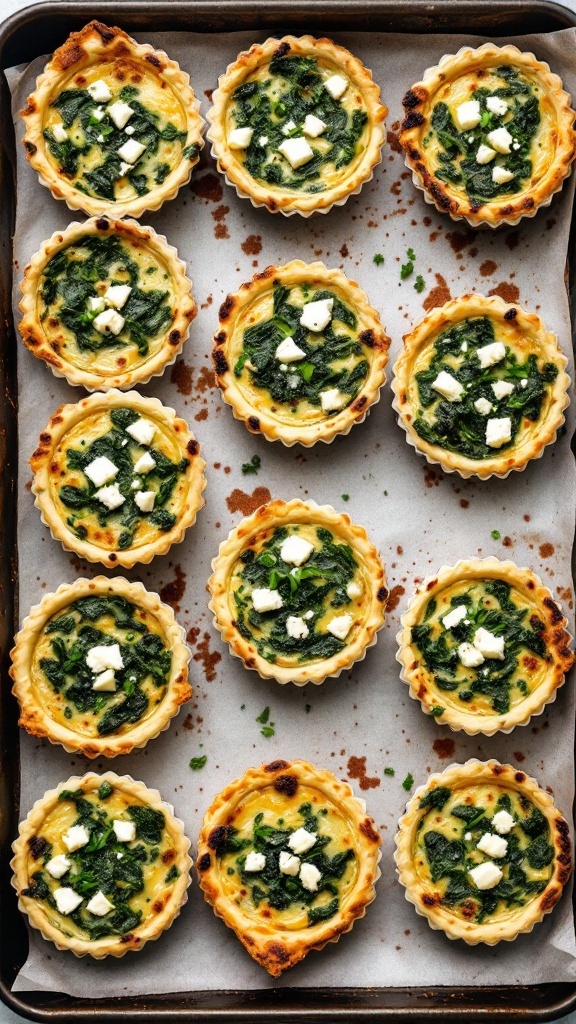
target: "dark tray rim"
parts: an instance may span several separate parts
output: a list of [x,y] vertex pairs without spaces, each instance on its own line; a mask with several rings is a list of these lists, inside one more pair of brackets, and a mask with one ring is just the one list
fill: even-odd
[[[10,844],[18,819],[19,789],[18,729],[15,702],[9,693],[8,652],[17,619],[16,597],[17,565],[15,529],[15,484],[17,473],[17,395],[15,365],[16,340],[11,305],[12,267],[11,244],[0,245],[0,463],[3,467],[0,490],[4,543],[0,561],[0,651],[3,686],[0,713],[0,802],[5,812],[0,829],[0,904],[4,938],[0,955],[0,1000],[27,1019],[60,1024],[102,1020],[115,1024],[176,1021],[255,1024],[273,1019],[280,1024],[317,1024],[343,1022],[417,1021],[427,1019],[476,1020],[553,1021],[576,1008],[576,984],[564,983],[511,987],[337,989],[275,989],[252,991],[212,991],[168,994],[149,997],[84,1000],[54,993],[12,992],[10,985],[26,954],[27,936],[10,882]],[[320,18],[323,31],[348,27],[409,32],[461,31],[495,37],[576,27],[576,13],[551,0],[385,0],[277,0],[273,6],[268,0],[148,0],[144,10],[133,0],[103,0],[95,6],[87,0],[58,0],[29,5],[0,24],[0,238],[7,242],[13,235],[15,200],[15,141],[4,69],[50,50],[72,29],[92,18],[119,21],[130,32],[167,29],[229,31],[256,26],[268,30],[313,29]],[[572,312],[576,307],[576,274],[571,273]],[[573,214],[570,250],[576,235],[576,218]]]

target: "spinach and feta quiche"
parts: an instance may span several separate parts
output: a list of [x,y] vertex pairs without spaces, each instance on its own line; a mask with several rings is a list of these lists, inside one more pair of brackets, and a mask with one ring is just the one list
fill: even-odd
[[331,506],[297,500],[275,500],[263,505],[228,534],[212,564],[213,574],[208,582],[215,624],[234,655],[242,659],[246,668],[255,669],[261,677],[303,685],[309,682],[319,684],[362,659],[384,621],[384,610],[388,595],[380,556],[362,527],[353,524],[347,515],[336,512]]
[[380,161],[387,109],[380,101],[380,91],[367,68],[350,52],[326,38],[285,36],[281,39],[271,38],[241,53],[220,78],[208,116],[210,126],[208,134],[219,169],[241,197],[248,197],[255,206],[264,206],[272,213],[311,215],[314,211],[326,212],[335,204],[340,205],[372,177],[375,165]]
[[411,798],[399,823],[395,856],[398,874],[407,899],[434,929],[443,930],[450,939],[461,939],[471,946],[481,942],[492,946],[503,940],[510,941],[531,930],[557,903],[573,869],[569,826],[554,805],[553,797],[522,771],[508,764],[472,759],[462,765],[455,764],[428,779]]
[[565,616],[549,590],[534,573],[509,561],[473,558],[444,568],[421,583],[401,620],[398,659],[402,666],[402,677],[409,686],[411,696],[420,701],[423,709],[440,723],[473,735],[480,733],[490,735],[528,723],[532,715],[540,714],[548,703],[555,700],[557,691],[575,661]]
[[134,391],[124,393],[113,389],[106,393],[96,393],[76,403],[60,406],[40,435],[38,447],[29,461],[34,474],[32,490],[43,521],[65,548],[92,562],[101,562],[108,567],[131,567],[137,562],[149,563],[155,555],[166,553],[172,544],[181,542],[203,504],[205,462],[199,453],[200,447],[185,421],[154,398],[145,398]]
[[27,915],[31,927],[39,929],[44,938],[80,957],[87,955],[100,959],[110,955],[120,957],[129,951],[137,951],[170,927],[186,900],[192,862],[188,853],[190,842],[171,806],[161,800],[160,793],[129,777],[107,772],[102,775],[93,773],[71,778],[38,799],[19,829],[19,836],[13,845],[12,884],[17,892],[19,909]]
[[532,216],[561,189],[576,154],[576,135],[570,97],[563,89],[561,80],[545,63],[511,45],[500,47],[488,42],[475,50],[465,46],[455,55],[447,55],[404,95],[405,115],[400,136],[408,168],[412,170],[414,183],[424,191],[425,200],[455,220],[464,219],[472,225],[516,224],[523,216]]
[[237,936],[250,955],[274,977],[301,961],[313,949],[319,950],[351,929],[356,919],[363,917],[375,895],[374,884],[379,876],[380,837],[363,801],[356,798],[349,785],[322,769],[300,760],[290,762],[280,759],[249,770],[219,793],[206,813],[199,839],[196,864],[201,890],[214,911]]
[[10,674],[14,682],[13,691],[20,703],[20,723],[30,734],[62,745],[69,752],[79,751],[88,757],[113,757],[143,746],[169,725],[170,720],[193,694],[188,679],[189,651],[172,609],[138,583],[99,576],[62,585],[31,609],[15,639]]
[[23,315],[19,328],[24,343],[35,356],[43,360],[56,376],[64,376],[71,385],[82,385],[88,390],[126,389],[162,373],[167,365],[174,361],[189,333],[189,326],[197,312],[185,266],[174,249],[151,228],[140,226],[135,220],[121,220],[100,216],[81,223],[73,223],[47,240],[25,269],[20,306]]
[[140,45],[120,29],[93,21],[71,36],[55,51],[21,113],[26,129],[23,140],[28,161],[56,199],[63,199],[71,209],[79,209],[90,215],[139,216],[146,210],[157,210],[165,200],[171,199],[189,179],[203,145],[202,132],[204,123],[187,74],[162,51],[156,51],[148,44]]
[[380,388],[384,384],[389,342],[381,324],[379,314],[370,305],[366,294],[340,271],[327,268],[321,261],[308,264],[295,260],[283,266],[266,268],[224,301],[220,308],[218,333],[214,337],[213,362],[224,399],[252,433],[263,433],[268,440],[280,439],[286,445],[300,443],[308,447],[319,441],[328,442],[364,419],[370,406],[378,400]]
[[464,295],[430,311],[404,338],[404,347],[394,367],[394,406],[411,445],[431,463],[440,463],[446,472],[457,472],[463,477],[505,477],[512,471],[523,471],[528,461],[541,457],[545,447],[555,441],[569,401],[567,391],[571,381],[566,372],[567,360],[554,333],[548,332],[538,315],[495,296],[487,298],[478,294]]

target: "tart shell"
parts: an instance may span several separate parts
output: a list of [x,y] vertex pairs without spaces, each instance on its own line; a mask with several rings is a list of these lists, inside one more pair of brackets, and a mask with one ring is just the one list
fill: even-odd
[[[248,769],[244,776],[228,785],[216,798],[206,813],[198,843],[197,868],[200,887],[216,915],[233,931],[252,957],[274,977],[301,961],[311,950],[321,950],[328,942],[337,942],[341,935],[351,930],[356,920],[364,916],[375,895],[374,884],[380,875],[380,838],[372,818],[366,814],[366,802],[355,797],[350,786],[327,771],[300,760],[294,761],[277,760],[257,768]],[[359,875],[347,907],[342,908],[330,919],[306,928],[305,933],[274,928],[263,921],[257,924],[244,916],[240,907],[224,897],[218,883],[215,848],[219,833],[230,819],[230,815],[250,792],[272,786],[279,792],[290,796],[297,792],[298,783],[307,784],[318,789],[353,821],[357,831],[359,860]]]
[[[114,757],[144,746],[168,727],[172,717],[177,714],[182,704],[190,699],[193,692],[188,680],[189,650],[185,643],[185,630],[177,623],[172,608],[162,603],[158,595],[147,591],[141,583],[129,581],[121,577],[111,578],[99,576],[90,579],[79,579],[72,584],[62,584],[55,593],[45,595],[40,603],[32,608],[15,639],[15,645],[10,653],[12,662],[9,672],[14,684],[12,691],[20,703],[19,723],[30,735],[48,738],[52,744],[61,744],[68,753],[79,752],[90,758],[99,757]],[[54,720],[39,704],[34,692],[32,677],[32,661],[37,638],[54,615],[65,610],[72,602],[82,597],[111,594],[121,596],[154,616],[161,624],[167,647],[172,653],[172,664],[165,697],[149,717],[120,735],[84,738],[81,732]]]
[[[431,775],[424,786],[419,787],[409,801],[404,814],[400,819],[396,842],[395,860],[400,883],[405,889],[405,899],[413,904],[418,914],[427,918],[431,928],[444,931],[449,939],[460,939],[469,945],[483,944],[494,945],[501,941],[513,941],[520,933],[529,933],[557,903],[572,871],[572,848],[568,824],[554,805],[553,798],[539,786],[535,780],[515,767],[492,760],[484,762],[474,758],[463,764],[453,764],[440,773]],[[521,792],[544,814],[549,824],[555,853],[552,874],[546,888],[537,898],[508,919],[480,924],[464,921],[439,904],[423,885],[417,876],[413,864],[413,847],[420,820],[419,803],[425,793],[437,786],[456,786],[460,783],[494,783],[496,779],[511,789]]]
[[[242,285],[237,293],[228,295],[220,308],[219,329],[214,338],[213,358],[217,382],[221,389],[224,401],[232,407],[235,418],[244,422],[250,433],[261,433],[270,441],[280,440],[286,447],[298,443],[308,448],[318,441],[329,443],[339,434],[347,434],[355,423],[362,422],[371,406],[378,401],[380,389],[385,382],[385,369],[390,341],[382,327],[379,315],[371,305],[365,292],[339,270],[329,269],[320,261],[309,264],[296,260],[280,267],[270,266]],[[252,302],[278,284],[288,287],[311,282],[316,287],[338,289],[351,304],[365,328],[361,333],[363,342],[368,345],[373,353],[367,378],[354,402],[337,414],[318,423],[289,425],[281,423],[268,411],[253,406],[238,386],[230,359],[230,348],[238,319]]]
[[[70,385],[80,385],[91,391],[115,388],[126,389],[135,385],[147,383],[152,377],[159,375],[174,362],[189,334],[190,324],[197,314],[197,307],[191,293],[192,285],[186,274],[186,265],[179,259],[176,249],[168,244],[165,237],[158,235],[151,227],[143,227],[133,220],[121,220],[100,216],[81,222],[73,222],[62,232],[56,232],[45,242],[26,267],[21,285],[22,297],[19,307],[23,315],[18,327],[24,344],[38,358],[43,359],[56,377],[65,377]],[[137,248],[149,248],[167,268],[173,283],[175,295],[172,320],[159,351],[137,367],[113,375],[81,369],[71,360],[66,359],[48,342],[37,312],[37,296],[40,280],[47,265],[52,258],[87,234],[102,237],[116,236]]]

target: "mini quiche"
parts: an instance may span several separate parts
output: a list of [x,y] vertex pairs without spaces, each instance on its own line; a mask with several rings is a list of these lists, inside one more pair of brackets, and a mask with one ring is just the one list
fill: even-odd
[[557,691],[575,661],[564,615],[550,592],[533,572],[494,558],[474,559],[441,569],[438,574],[423,580],[402,619],[402,629],[398,635],[398,659],[402,666],[402,678],[410,687],[410,695],[421,702],[422,708],[439,722],[472,735],[511,731],[515,726],[528,724],[531,716],[542,712],[546,704],[555,700]]
[[523,471],[528,461],[542,456],[545,447],[553,442],[564,420],[564,411],[569,403],[567,390],[571,381],[566,373],[567,358],[559,348],[557,336],[547,331],[539,317],[499,298],[474,294],[463,296],[429,312],[404,339],[404,347],[394,367],[394,405],[409,443],[431,463],[440,463],[446,472],[456,471],[463,477],[506,477],[512,470]]
[[56,199],[64,199],[72,210],[80,209],[89,215],[107,213],[113,216],[139,216],[146,210],[157,210],[165,200],[173,198],[189,178],[203,145],[202,132],[204,123],[198,112],[199,105],[189,84],[189,76],[162,52],[138,43],[121,30],[93,20],[79,32],[73,32],[55,53],[37,82],[21,115],[27,128],[23,140],[28,160]]
[[407,899],[434,929],[443,930],[450,939],[461,939],[471,946],[481,942],[493,946],[502,940],[511,941],[521,933],[529,932],[555,906],[572,871],[569,826],[555,807],[551,796],[537,785],[536,781],[511,765],[503,765],[494,760],[483,762],[473,759],[462,765],[453,765],[441,773],[432,775],[413,795],[399,824],[395,856],[398,874]]
[[363,801],[356,798],[348,784],[304,761],[276,761],[251,770],[228,786],[216,798],[206,814],[198,844],[197,868],[202,891],[216,914],[232,929],[252,957],[274,977],[301,961],[312,949],[319,950],[351,929],[375,897],[374,884],[379,876],[380,837]]
[[71,778],[38,800],[19,829],[19,838],[13,843],[12,883],[18,894],[20,910],[28,916],[29,923],[60,949],[69,949],[77,956],[120,957],[130,950],[137,951],[170,927],[186,900],[192,862],[188,853],[190,842],[183,832],[183,823],[174,816],[173,808],[162,801],[159,793],[128,777],[109,772]]
[[444,56],[438,65],[427,70],[422,81],[414,85],[404,96],[405,117],[400,135],[408,167],[412,170],[414,183],[423,190],[427,201],[456,220],[464,219],[473,226],[484,225],[494,228],[502,224],[516,224],[523,216],[533,216],[541,206],[548,206],[554,193],[561,189],[576,154],[576,135],[570,97],[563,89],[561,80],[545,63],[511,45],[500,47],[488,42],[475,50],[465,46],[455,55]]
[[363,528],[353,524],[347,515],[337,513],[332,507],[294,499],[288,502],[273,500],[240,523],[220,546],[219,553],[212,563],[213,573],[208,582],[215,625],[229,646],[232,654],[242,659],[246,668],[255,669],[262,678],[274,678],[280,683],[321,683],[328,677],[336,676],[364,657],[384,622],[384,611],[388,593],[379,556]]
[[197,312],[185,266],[171,246],[151,228],[143,228],[134,220],[117,220],[101,216],[81,223],[73,223],[64,232],[57,232],[45,243],[26,268],[22,284],[20,333],[27,348],[50,367],[53,373],[89,390],[124,389],[162,373],[166,365],[174,361],[188,335],[190,324]]
[[251,432],[262,432],[269,441],[279,439],[286,445],[300,443],[309,447],[318,441],[329,442],[338,434],[347,433],[355,423],[363,420],[369,407],[377,400],[385,378],[389,339],[382,329],[378,313],[370,306],[366,294],[338,270],[328,270],[322,262],[306,264],[297,259],[281,267],[269,267],[227,298],[220,309],[220,323],[213,352],[216,378],[226,401]]
[[241,197],[249,197],[254,206],[266,206],[270,212],[308,216],[314,212],[326,213],[335,204],[340,205],[372,177],[375,165],[380,162],[387,108],[380,102],[380,91],[367,68],[346,49],[325,38],[287,36],[281,39],[271,38],[241,53],[219,80],[208,116],[210,127],[208,134],[219,169]]
[[15,639],[10,672],[21,711],[19,724],[31,734],[63,745],[68,752],[79,751],[88,757],[113,757],[143,746],[165,728],[183,703],[193,695],[188,680],[189,651],[184,642],[184,632],[175,619],[173,611],[140,584],[101,576],[61,585],[55,593],[46,595],[30,612]]
[[136,392],[123,393],[113,389],[106,394],[96,393],[78,403],[60,406],[39,438],[39,444],[30,461],[34,476],[32,488],[43,521],[65,548],[92,562],[101,562],[108,567],[131,567],[137,562],[149,563],[155,555],[166,553],[172,544],[181,542],[203,504],[205,462],[199,453],[199,445],[184,421],[154,398],[144,398]]

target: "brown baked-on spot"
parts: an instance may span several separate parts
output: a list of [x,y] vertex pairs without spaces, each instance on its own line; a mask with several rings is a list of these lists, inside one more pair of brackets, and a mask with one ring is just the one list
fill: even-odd
[[197,863],[197,867],[199,871],[205,871],[209,868],[211,863],[211,859],[210,854],[206,851],[199,859]]
[[180,340],[181,335],[179,330],[175,329],[170,331],[168,341],[173,345],[177,345]]
[[164,864],[170,864],[174,860],[175,856],[175,850],[169,849],[163,853],[161,858]]
[[274,787],[276,790],[284,795],[291,797],[296,793],[298,786],[298,780],[296,776],[292,775],[280,775],[274,782]]
[[366,760],[366,755],[360,757],[352,756],[348,759],[347,768],[347,772],[349,777],[358,781],[359,785],[362,790],[366,790],[379,787],[381,783],[381,778],[367,775]]
[[543,599],[543,603],[550,612],[551,625],[555,625],[564,619],[561,611],[557,604],[549,596]]
[[170,605],[176,613],[180,611],[180,603],[183,599],[186,588],[186,575],[179,564],[174,567],[175,577],[172,581],[167,582],[159,591],[159,595],[162,601]]
[[504,315],[504,319],[509,321],[515,319],[518,314],[518,310],[512,306]]
[[515,773],[514,778],[517,783],[522,783],[525,781],[526,777],[525,773],[519,771]]
[[67,45],[61,48],[58,55],[58,63],[61,69],[65,70],[84,59],[86,55],[85,50],[78,44],[74,44],[72,45]]
[[284,57],[290,50],[290,44],[283,40],[274,52],[274,58],[278,59]]
[[134,937],[133,933],[126,933],[120,936],[120,942],[124,944],[126,944],[130,942],[134,939]]
[[475,903],[470,900],[466,900],[461,906],[461,910],[464,917],[468,918],[472,918],[476,914],[477,908]]
[[571,843],[568,824],[561,816],[555,820],[556,838],[556,843],[560,848],[560,852],[557,856],[556,860],[561,866],[558,872],[558,879],[563,885],[570,875],[571,867]]
[[48,846],[48,842],[43,837],[37,836],[31,836],[28,841],[30,852],[34,860],[38,859],[46,850]]
[[214,340],[216,344],[223,344],[226,340],[227,335],[225,331],[220,331],[215,335]]
[[433,907],[440,904],[440,898],[439,894],[432,894],[426,893],[422,895],[421,900],[422,904],[426,907]]
[[112,553],[110,554],[109,555],[109,560],[110,562],[114,562],[117,561],[117,557],[116,554]]
[[545,912],[552,909],[559,899],[562,891],[560,888],[553,888],[543,895],[540,905],[541,910]]
[[371,818],[367,817],[360,823],[359,828],[360,832],[369,839],[377,843],[380,843],[380,837],[378,833],[375,829]]
[[116,31],[108,26],[98,21],[94,20],[90,27],[94,29],[98,33],[105,44],[112,42],[116,35]]
[[154,54],[147,54],[144,59],[158,69],[162,70],[164,66],[160,59]]
[[217,374],[222,375],[228,371],[229,365],[224,352],[220,349],[216,349],[213,353],[213,360]]
[[387,601],[388,597],[388,592],[387,587],[383,586],[378,589],[377,595],[377,599],[382,603]]
[[426,297],[423,302],[423,308],[428,312],[432,309],[445,304],[451,299],[451,292],[444,277],[440,273],[435,273],[436,282],[436,286],[432,288]]
[[408,90],[404,96],[402,102],[403,106],[408,110],[412,110],[422,102],[422,100],[413,90]]
[[360,342],[368,347],[373,348],[375,344],[375,340],[374,331],[371,329],[366,329],[359,334],[359,338]]
[[211,831],[208,837],[208,846],[217,852],[221,852],[234,831],[232,827],[228,826],[218,826]]
[[367,396],[361,395],[353,402],[351,408],[355,411],[361,411],[367,401]]
[[199,449],[199,442],[195,439],[190,439],[187,443],[186,448],[187,452],[192,456],[197,456]]
[[249,429],[256,432],[260,432],[260,422],[258,418],[254,416],[250,416],[247,421]]
[[96,226],[98,230],[102,231],[106,231],[109,229],[110,223],[108,219],[104,217],[100,217],[96,222]]
[[424,116],[418,112],[412,110],[405,118],[402,124],[402,130],[405,131],[410,129],[414,127],[421,126],[424,122]]
[[29,141],[25,141],[24,144],[25,148],[28,153],[28,154],[33,155],[37,152],[37,148],[33,143]]
[[504,281],[488,291],[489,296],[497,295],[506,301],[506,302],[513,303],[518,301],[520,294],[519,289],[514,283]]
[[289,962],[289,953],[280,943],[272,943],[267,949],[268,955],[282,964]]
[[496,764],[492,766],[492,773],[497,776],[501,775],[505,770],[505,767],[501,765],[497,764]]
[[219,319],[224,320],[228,319],[233,309],[235,301],[233,295],[228,295],[224,301],[221,305],[219,311]]
[[268,764],[264,766],[264,770],[269,773],[285,769],[289,767],[289,763],[284,760],[279,759]]

